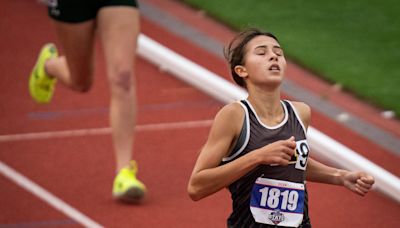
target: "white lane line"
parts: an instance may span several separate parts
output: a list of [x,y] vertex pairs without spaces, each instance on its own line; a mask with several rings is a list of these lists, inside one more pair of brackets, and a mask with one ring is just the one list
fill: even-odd
[[[58,138],[73,137],[95,135],[102,135],[111,134],[111,127],[107,127],[103,128],[81,129],[72,130],[42,132],[30,133],[15,134],[5,135],[0,135],[0,143],[5,142],[31,140],[43,139]],[[135,131],[158,131],[162,130],[183,129],[201,127],[208,127],[212,125],[212,120],[200,120],[198,121],[175,122],[167,123],[150,124],[142,125],[138,125],[135,127]]]
[[52,194],[33,182],[4,163],[0,161],[0,173],[27,191],[33,194],[47,203],[54,208],[58,210],[66,215],[84,226],[84,227],[99,228],[104,227],[66,203]]

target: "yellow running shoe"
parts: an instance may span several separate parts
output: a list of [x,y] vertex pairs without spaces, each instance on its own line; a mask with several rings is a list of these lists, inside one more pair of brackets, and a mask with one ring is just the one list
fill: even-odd
[[121,169],[117,175],[114,180],[113,189],[113,196],[115,199],[130,203],[139,203],[144,197],[146,192],[146,188],[143,183],[138,180],[136,176],[138,170],[136,162],[132,159],[130,166],[125,168]]
[[29,83],[29,90],[32,97],[36,102],[41,103],[46,103],[50,102],[54,92],[55,82],[56,84],[56,79],[51,77],[46,73],[45,68],[45,64],[48,59],[56,57],[58,56],[57,50],[54,44],[48,43],[42,47],[35,65],[30,76]]

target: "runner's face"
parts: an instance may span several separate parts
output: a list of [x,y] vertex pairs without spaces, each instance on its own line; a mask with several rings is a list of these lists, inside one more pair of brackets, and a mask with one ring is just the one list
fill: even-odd
[[244,58],[245,62],[244,66],[247,74],[249,83],[262,83],[269,86],[278,86],[281,84],[286,68],[286,61],[281,48],[278,42],[274,39],[267,36],[261,35],[254,38],[247,44],[246,49],[246,53]]

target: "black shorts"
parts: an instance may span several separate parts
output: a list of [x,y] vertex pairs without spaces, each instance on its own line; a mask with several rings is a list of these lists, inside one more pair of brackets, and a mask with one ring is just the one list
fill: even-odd
[[66,22],[71,23],[77,23],[95,19],[100,8],[110,6],[129,6],[137,8],[138,4],[136,0],[47,0],[48,4],[48,13],[50,17],[58,21]]

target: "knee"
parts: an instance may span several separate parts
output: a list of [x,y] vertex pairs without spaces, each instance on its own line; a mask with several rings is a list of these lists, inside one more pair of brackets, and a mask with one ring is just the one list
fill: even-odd
[[71,86],[74,91],[82,93],[86,93],[89,92],[92,86],[92,83],[90,82],[73,82]]
[[128,70],[124,70],[116,73],[110,77],[111,90],[112,90],[113,95],[116,95],[123,96],[127,94],[131,94],[133,92],[134,88],[134,82],[133,75],[132,71]]
[[93,70],[90,68],[87,69],[82,67],[82,69],[78,70],[71,70],[70,88],[77,92],[84,93],[88,92],[92,88],[93,80]]

